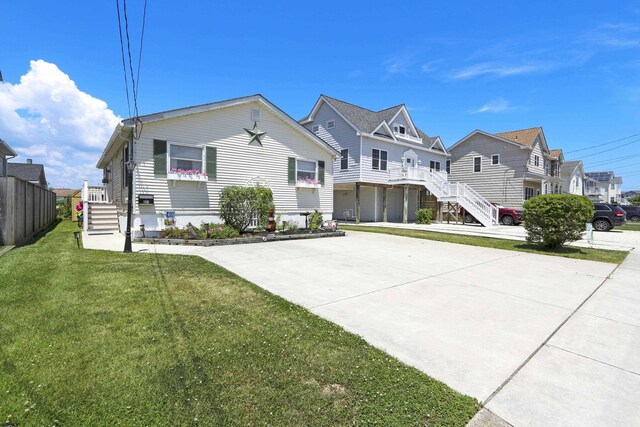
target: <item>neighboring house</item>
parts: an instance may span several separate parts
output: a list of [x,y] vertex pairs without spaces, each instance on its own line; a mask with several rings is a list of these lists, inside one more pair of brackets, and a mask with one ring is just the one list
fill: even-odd
[[16,157],[17,153],[4,141],[0,139],[0,177],[7,177],[7,159]]
[[575,161],[567,161],[562,164],[561,168],[562,188],[564,193],[579,195],[584,195],[584,181],[585,175],[583,162],[579,160]]
[[492,134],[479,130],[473,131],[448,149],[451,156],[450,180],[467,183],[487,200],[515,209],[522,209],[524,201],[539,194],[554,192],[560,192],[561,179],[559,175],[563,160],[562,151],[554,150],[554,156],[549,149],[542,127],[532,128]]
[[622,177],[616,177],[613,171],[602,171],[598,172],[585,172],[585,195],[594,202],[615,203],[622,203],[622,193],[621,189],[622,181]]
[[[305,128],[261,95],[253,95],[245,97],[140,116],[142,135],[133,145],[132,156],[136,166],[133,181],[133,231],[138,230],[143,223],[148,235],[159,232],[168,223],[183,227],[189,222],[198,227],[202,222],[220,222],[219,198],[221,190],[228,186],[267,186],[272,190],[277,213],[282,219],[304,224],[306,219],[300,214],[318,209],[327,220],[333,216],[333,159],[340,154],[317,136]],[[87,231],[112,230],[117,227],[124,233],[126,221],[127,186],[125,161],[129,158],[134,124],[133,119],[126,119],[116,127],[97,165],[101,169],[107,183],[102,194],[102,187],[88,187]],[[115,225],[112,215],[118,215]]]
[[80,189],[52,189],[52,190],[56,195],[56,201],[59,202],[72,197],[81,191]]
[[41,186],[42,187],[46,188],[47,184],[44,167],[42,164],[34,164],[31,159],[27,159],[26,163],[7,163],[7,176],[12,176]]
[[321,94],[309,115],[300,120],[301,124],[324,140],[341,154],[334,162],[334,218],[342,220],[407,222],[415,220],[416,208],[428,206],[438,209],[434,198],[423,182],[402,183],[401,178],[406,178],[409,171],[438,173],[445,182],[448,154],[439,137],[431,137],[416,127],[405,105],[399,105],[379,111],[374,111]]

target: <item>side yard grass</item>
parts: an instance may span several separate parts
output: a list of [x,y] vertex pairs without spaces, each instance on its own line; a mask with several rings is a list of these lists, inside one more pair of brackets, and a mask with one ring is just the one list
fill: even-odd
[[130,254],[77,249],[72,232],[78,228],[65,220],[38,241],[4,254],[0,261],[0,424],[13,425],[111,426],[116,425],[270,425],[275,426],[318,425],[403,425],[463,426],[478,411],[478,403],[367,344],[364,340],[301,308],[267,292],[220,267],[197,257],[138,253]]
[[615,228],[621,230],[626,231],[640,231],[640,223],[636,222],[627,222],[624,226],[618,227]]
[[585,260],[598,261],[619,264],[628,256],[628,251],[607,250],[599,249],[570,247],[566,246],[558,249],[545,249],[522,241],[465,235],[445,233],[431,231],[419,230],[402,229],[387,227],[378,227],[347,225],[341,225],[340,229],[347,230],[386,234],[460,244],[533,253],[571,258]]

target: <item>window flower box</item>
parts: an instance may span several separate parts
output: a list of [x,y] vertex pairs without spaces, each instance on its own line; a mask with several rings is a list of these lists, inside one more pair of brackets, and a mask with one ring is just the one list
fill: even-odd
[[189,170],[177,169],[173,169],[168,172],[167,177],[168,180],[177,181],[208,182],[208,177],[206,173],[198,170]]
[[321,188],[321,184],[320,181],[313,179],[298,179],[296,183],[296,187],[299,188],[313,188],[313,189],[317,188]]

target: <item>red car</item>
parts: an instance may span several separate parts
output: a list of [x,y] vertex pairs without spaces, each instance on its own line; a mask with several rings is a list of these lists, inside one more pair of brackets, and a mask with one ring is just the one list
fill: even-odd
[[[496,203],[492,203],[499,208],[499,222],[504,225],[519,225],[522,221],[522,211],[504,207]],[[479,222],[469,213],[465,213],[465,222],[470,223],[475,222]]]

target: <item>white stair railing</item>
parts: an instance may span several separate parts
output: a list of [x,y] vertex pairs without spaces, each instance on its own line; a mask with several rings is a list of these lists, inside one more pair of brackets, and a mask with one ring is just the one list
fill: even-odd
[[499,212],[498,208],[488,201],[471,187],[465,183],[449,183],[447,173],[433,170],[422,166],[410,167],[389,170],[390,181],[399,181],[404,180],[421,182],[436,198],[452,198],[463,207],[485,226],[498,225],[498,220]]

